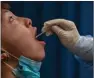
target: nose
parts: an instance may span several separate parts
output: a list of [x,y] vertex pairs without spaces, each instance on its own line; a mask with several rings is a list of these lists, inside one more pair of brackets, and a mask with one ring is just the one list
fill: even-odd
[[30,27],[32,24],[32,20],[28,18],[24,18],[25,23],[26,27]]

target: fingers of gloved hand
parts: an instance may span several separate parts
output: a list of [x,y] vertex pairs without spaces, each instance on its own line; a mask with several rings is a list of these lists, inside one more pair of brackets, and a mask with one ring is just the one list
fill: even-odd
[[54,20],[50,20],[44,23],[44,27],[47,29],[48,29],[52,26],[57,25],[61,27],[61,28],[65,30],[69,30],[75,28],[75,26],[74,22],[64,19],[52,19]]
[[53,34],[53,32],[51,31],[49,31],[45,33],[47,37],[48,36],[49,36]]
[[60,25],[61,21],[60,23],[60,19],[53,19],[55,20],[50,20],[46,22],[44,22],[44,25],[42,29],[42,32],[46,32],[46,35],[48,35],[52,34],[51,28],[53,27],[51,26],[58,25],[56,26]]
[[57,34],[58,37],[64,37],[66,33],[67,32],[58,26],[52,26],[52,31]]
[[45,24],[44,22],[44,26],[43,26],[41,31],[44,32],[48,32],[50,30],[50,26]]
[[44,26],[41,31],[41,32],[45,32],[46,36],[49,36],[53,34],[54,33],[50,30],[52,29],[50,28],[46,25],[44,25]]

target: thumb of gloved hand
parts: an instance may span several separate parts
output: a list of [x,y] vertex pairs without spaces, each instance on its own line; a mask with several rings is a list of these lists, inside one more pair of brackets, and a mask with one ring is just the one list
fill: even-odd
[[69,48],[73,48],[76,43],[79,39],[80,36],[76,27],[74,23],[74,22],[68,20],[62,19],[53,19],[55,20],[51,20],[44,23],[44,27],[42,29],[43,32],[46,32],[47,35],[53,34],[53,32],[58,36],[61,42],[65,47]]

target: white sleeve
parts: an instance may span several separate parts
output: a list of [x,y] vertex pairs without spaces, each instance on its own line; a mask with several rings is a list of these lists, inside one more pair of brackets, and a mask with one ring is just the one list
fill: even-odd
[[92,61],[93,59],[93,50],[94,52],[93,47],[93,37],[84,36],[80,36],[80,37],[74,48],[69,49],[75,54],[81,58],[86,61]]

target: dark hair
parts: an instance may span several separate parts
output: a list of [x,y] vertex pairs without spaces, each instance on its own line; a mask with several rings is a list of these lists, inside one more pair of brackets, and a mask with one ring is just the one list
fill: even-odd
[[9,10],[10,8],[10,7],[7,1],[1,1],[1,9],[5,9]]

